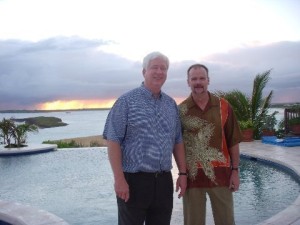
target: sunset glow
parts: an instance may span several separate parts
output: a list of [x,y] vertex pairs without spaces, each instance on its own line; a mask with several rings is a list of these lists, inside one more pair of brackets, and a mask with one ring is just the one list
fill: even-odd
[[79,109],[99,108],[111,108],[115,101],[115,99],[111,99],[109,100],[72,100],[66,101],[62,100],[58,100],[50,102],[43,103],[38,105],[37,108],[40,110],[60,110]]
[[179,104],[184,101],[187,97],[177,97],[173,99],[175,100],[177,104]]
[[[111,108],[115,101],[115,99],[110,99],[108,100],[71,100],[67,101],[63,100],[58,100],[50,102],[47,102],[37,105],[36,109],[41,110],[61,110],[80,109],[85,109],[104,108]],[[185,98],[175,98],[176,103],[178,104],[182,102]]]

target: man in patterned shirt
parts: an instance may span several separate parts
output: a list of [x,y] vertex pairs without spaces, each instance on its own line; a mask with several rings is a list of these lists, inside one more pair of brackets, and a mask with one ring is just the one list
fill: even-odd
[[184,151],[178,107],[173,99],[161,91],[162,86],[166,80],[169,66],[169,59],[164,55],[158,52],[154,52],[147,55],[143,61],[143,71],[144,81],[141,86],[130,91],[119,97],[110,111],[106,121],[103,136],[107,141],[108,149],[108,156],[112,169],[115,183],[114,185],[117,198],[118,208],[118,225],[143,225],[144,223],[148,225],[170,225],[171,217],[173,206],[173,180],[171,172],[172,166],[172,155],[173,153],[179,172],[179,176],[176,183],[176,191],[180,190],[178,197],[184,196],[186,187],[187,177]]
[[206,194],[210,197],[214,219],[216,225],[234,225],[233,195],[232,192],[237,191],[240,183],[238,170],[240,158],[239,153],[239,143],[242,139],[242,137],[237,120],[231,107],[225,99],[219,98],[208,91],[209,79],[208,71],[207,67],[201,64],[195,64],[190,66],[187,72],[187,78],[188,84],[191,89],[191,95],[179,105],[180,114],[182,125],[188,175],[187,189],[183,198],[184,214],[184,225],[205,225],[206,209]]

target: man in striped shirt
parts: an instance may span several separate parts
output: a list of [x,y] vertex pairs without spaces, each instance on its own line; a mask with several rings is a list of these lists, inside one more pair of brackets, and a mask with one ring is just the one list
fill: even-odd
[[179,171],[178,178],[176,182],[176,191],[180,191],[178,197],[183,196],[185,192],[187,179],[185,156],[178,109],[176,102],[170,97],[160,90],[166,80],[169,66],[169,59],[164,55],[158,52],[152,52],[145,57],[143,61],[143,68],[142,73],[144,77],[144,81],[141,86],[130,91],[118,98],[111,110],[107,118],[103,134],[103,138],[107,140],[109,160],[112,168],[115,183],[114,185],[117,198],[118,208],[118,225],[125,225],[170,225],[171,217],[173,206],[173,180],[171,172],[172,166],[172,156],[173,154]]

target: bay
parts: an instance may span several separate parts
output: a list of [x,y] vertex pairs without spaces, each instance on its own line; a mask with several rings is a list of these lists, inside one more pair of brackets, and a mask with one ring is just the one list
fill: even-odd
[[82,110],[80,111],[70,111],[48,112],[26,113],[0,113],[0,119],[6,118],[7,119],[13,118],[17,119],[35,117],[41,116],[50,117],[55,117],[60,118],[63,122],[68,124],[67,126],[39,129],[38,133],[28,133],[27,143],[41,143],[48,140],[58,140],[67,138],[84,137],[89,136],[102,135],[105,123],[109,110]]
[[[60,127],[39,129],[39,133],[28,133],[27,143],[41,143],[48,140],[58,140],[68,138],[84,137],[89,136],[102,135],[105,123],[109,110],[82,110],[78,111],[62,111],[50,112],[18,113],[0,113],[0,119],[6,118],[7,119],[13,118],[17,119],[35,117],[40,116],[51,117],[55,117],[60,118],[63,122],[69,124],[66,126]],[[274,111],[280,112],[275,116],[278,122],[284,117],[284,108],[270,108],[270,114]]]

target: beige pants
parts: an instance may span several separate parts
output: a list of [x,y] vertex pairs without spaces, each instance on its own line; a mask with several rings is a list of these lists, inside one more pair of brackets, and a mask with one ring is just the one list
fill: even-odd
[[183,198],[184,221],[184,225],[205,225],[206,215],[206,194],[208,194],[210,198],[215,225],[235,225],[234,219],[233,196],[232,192],[226,187],[217,187],[215,188],[192,188],[187,190]]

